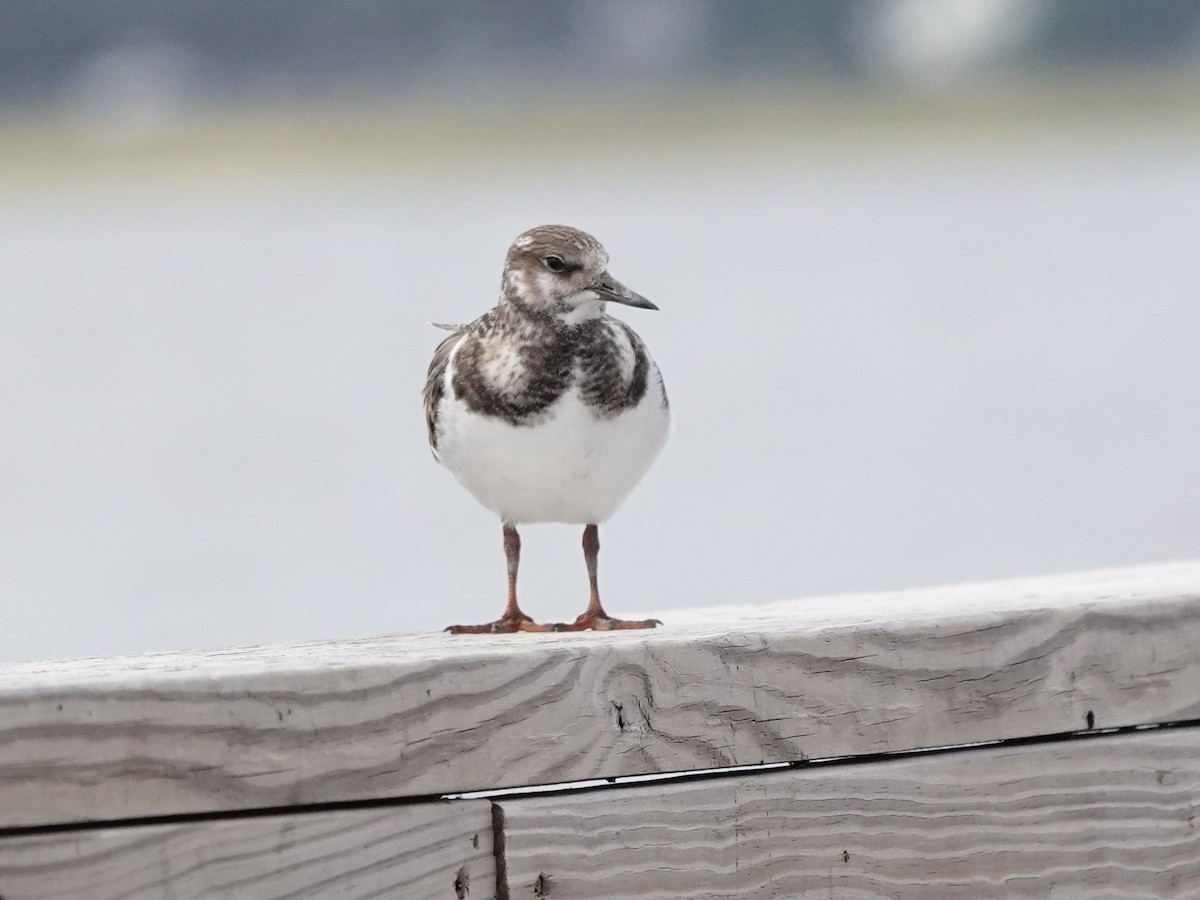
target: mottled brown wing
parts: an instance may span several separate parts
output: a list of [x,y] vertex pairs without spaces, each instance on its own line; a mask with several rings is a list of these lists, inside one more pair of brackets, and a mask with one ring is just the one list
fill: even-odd
[[438,407],[443,395],[446,368],[451,354],[463,336],[464,326],[450,326],[437,324],[436,327],[454,331],[437,346],[428,370],[427,381],[422,391],[429,444],[436,459],[437,439],[436,428]]

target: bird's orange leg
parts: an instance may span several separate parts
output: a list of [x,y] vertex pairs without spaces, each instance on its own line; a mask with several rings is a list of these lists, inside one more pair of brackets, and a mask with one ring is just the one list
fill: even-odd
[[516,588],[521,543],[519,535],[514,525],[506,522],[503,527],[504,546],[507,563],[508,585],[507,606],[501,618],[493,622],[480,625],[454,625],[444,629],[453,634],[482,634],[511,633],[519,631],[542,632],[553,630],[551,625],[538,624],[520,610],[517,599]]
[[658,619],[635,620],[624,620],[611,617],[602,608],[598,590],[598,554],[600,549],[597,524],[590,524],[585,527],[582,544],[590,585],[590,598],[587,610],[572,623],[561,623],[550,626],[551,630],[560,631],[648,629],[662,623]]

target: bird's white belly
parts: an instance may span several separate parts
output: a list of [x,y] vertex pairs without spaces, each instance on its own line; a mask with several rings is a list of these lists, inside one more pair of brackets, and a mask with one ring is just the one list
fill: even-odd
[[467,409],[448,386],[439,417],[438,458],[483,505],[511,524],[553,522],[576,524],[600,523],[608,519],[632,490],[665,445],[670,429],[670,412],[662,401],[658,372],[652,367],[645,397],[639,405],[610,418],[598,418],[573,388],[558,399],[536,423],[516,427],[497,417],[482,416]]

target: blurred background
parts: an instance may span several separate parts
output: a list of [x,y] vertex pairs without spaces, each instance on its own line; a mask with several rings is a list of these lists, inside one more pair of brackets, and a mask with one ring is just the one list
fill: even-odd
[[[438,335],[428,321],[469,321],[494,304],[506,245],[528,226],[559,221],[592,231],[610,250],[613,274],[658,303],[660,313],[617,309],[647,340],[666,375],[678,425],[665,455],[602,534],[601,583],[614,614],[657,611],[670,627],[673,609],[1195,557],[1200,534],[1200,3],[1159,0],[821,0],[738,4],[707,0],[92,0],[0,1],[0,661],[426,630],[495,618],[504,602],[500,527],[429,456],[418,394]],[[525,528],[522,605],[538,619],[573,618],[587,601],[577,528]]]

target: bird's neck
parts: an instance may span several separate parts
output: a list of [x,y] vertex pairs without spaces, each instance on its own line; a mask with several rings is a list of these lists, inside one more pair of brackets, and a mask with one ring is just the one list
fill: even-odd
[[606,316],[606,304],[598,298],[569,303],[564,300],[555,300],[531,302],[515,291],[506,290],[502,292],[498,308],[506,318],[520,318],[556,329],[572,329],[598,320]]

